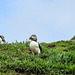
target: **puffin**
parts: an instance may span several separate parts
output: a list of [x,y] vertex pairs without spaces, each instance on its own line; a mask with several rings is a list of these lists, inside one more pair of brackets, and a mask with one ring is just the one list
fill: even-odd
[[4,44],[6,42],[3,35],[0,35],[0,44],[3,40]]
[[42,53],[42,49],[40,45],[37,41],[37,36],[34,34],[30,36],[29,40],[31,40],[30,45],[29,43],[30,49],[31,50],[33,55],[39,54],[38,55]]

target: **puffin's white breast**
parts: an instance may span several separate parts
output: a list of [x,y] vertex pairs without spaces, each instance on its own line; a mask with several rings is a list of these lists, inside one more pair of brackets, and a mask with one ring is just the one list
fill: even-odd
[[40,54],[39,44],[37,42],[33,41],[31,41],[30,44],[30,49],[31,49],[33,54]]
[[2,40],[0,37],[0,42],[1,44]]
[[39,48],[39,46],[37,42],[33,41],[31,41],[30,44],[30,49],[33,50],[36,48]]

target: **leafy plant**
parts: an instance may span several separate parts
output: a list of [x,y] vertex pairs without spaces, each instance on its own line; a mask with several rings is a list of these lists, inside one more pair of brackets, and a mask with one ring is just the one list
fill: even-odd
[[[42,54],[38,55],[40,56],[36,55],[35,55],[28,53],[30,49],[29,47],[29,43],[28,41],[24,42],[25,41],[18,43],[17,40],[15,44],[14,42],[12,43],[0,44],[0,73],[1,75],[4,74],[9,75],[10,73],[17,74],[23,74],[21,73],[28,75],[28,74],[31,75],[36,75],[38,72],[38,75],[42,74],[47,75],[66,75],[68,74],[73,75],[75,74],[74,70],[75,72],[75,42],[70,40],[71,41],[66,41],[60,40],[62,41],[59,41],[51,43],[40,43],[42,47]],[[68,51],[63,51],[66,50]]]

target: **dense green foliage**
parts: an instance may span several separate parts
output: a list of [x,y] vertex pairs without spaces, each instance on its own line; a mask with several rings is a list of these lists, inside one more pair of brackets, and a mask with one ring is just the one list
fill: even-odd
[[41,75],[39,74],[48,75],[62,75],[60,74],[67,75],[67,74],[74,75],[75,73],[75,41],[56,41],[58,42],[48,43],[40,43],[42,47],[43,51],[41,52],[43,53],[38,56],[39,55],[32,55],[32,53],[30,51],[29,46],[29,42],[23,42],[17,43],[19,42],[14,43],[0,44],[0,74],[7,75],[13,73],[11,74],[15,74],[19,73],[21,75],[21,74],[28,75],[28,74],[31,75],[37,75],[35,74]]

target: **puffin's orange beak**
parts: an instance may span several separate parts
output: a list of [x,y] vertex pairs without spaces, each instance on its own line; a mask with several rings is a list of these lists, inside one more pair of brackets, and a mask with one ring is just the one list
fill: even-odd
[[3,40],[4,43],[7,41]]
[[32,37],[28,38],[31,39],[31,38]]

